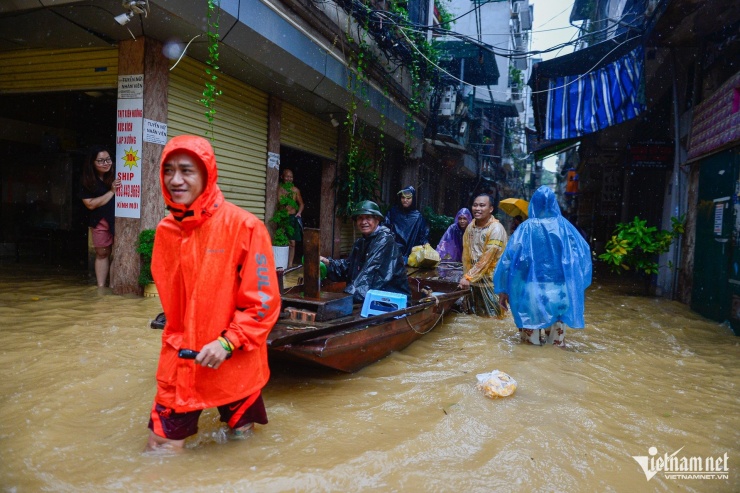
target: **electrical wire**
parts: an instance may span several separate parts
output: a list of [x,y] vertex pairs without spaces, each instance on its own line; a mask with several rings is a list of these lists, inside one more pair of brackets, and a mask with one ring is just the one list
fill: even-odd
[[186,53],[188,48],[193,41],[204,34],[205,33],[200,33],[195,36],[187,43],[182,52],[174,64],[170,69],[169,67],[169,71],[172,71],[179,63]]
[[[572,81],[558,87],[540,91],[530,91],[530,95],[536,94],[545,93],[555,89],[562,89],[578,81],[593,71],[612,53],[620,47],[629,42],[639,38],[641,36],[639,35],[627,39],[619,43],[611,50],[606,54],[588,70]],[[477,87],[472,84],[466,82],[454,76],[432,61],[407,37],[402,29],[401,32],[414,49],[431,65],[453,79],[465,85],[472,87]],[[495,91],[501,93],[505,91]]]

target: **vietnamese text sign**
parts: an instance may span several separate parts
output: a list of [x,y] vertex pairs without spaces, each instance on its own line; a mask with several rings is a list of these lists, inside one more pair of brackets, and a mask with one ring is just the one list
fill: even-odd
[[143,137],[145,142],[163,145],[167,144],[167,124],[148,119],[144,119],[144,133]]
[[143,74],[138,74],[134,75],[120,75],[118,78],[118,99],[136,99],[143,98],[143,90],[144,78]]
[[116,217],[140,218],[141,178],[143,110],[143,99],[118,99],[117,103],[116,144],[116,178],[121,180],[121,184],[116,193]]

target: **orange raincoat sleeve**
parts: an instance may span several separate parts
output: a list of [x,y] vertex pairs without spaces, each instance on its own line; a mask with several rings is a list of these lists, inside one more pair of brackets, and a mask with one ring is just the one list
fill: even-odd
[[271,253],[272,249],[270,235],[265,230],[264,234],[253,234],[239,274],[241,279],[239,288],[236,293],[236,305],[232,320],[224,334],[237,348],[247,351],[251,351],[263,347],[268,335],[279,315],[280,297],[274,262]]

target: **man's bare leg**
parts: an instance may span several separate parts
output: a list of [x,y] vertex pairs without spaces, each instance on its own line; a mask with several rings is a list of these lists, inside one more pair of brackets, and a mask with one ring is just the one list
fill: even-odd
[[292,268],[294,259],[296,242],[295,240],[290,240],[289,243],[289,251],[288,268]]
[[154,432],[150,431],[150,433],[145,451],[150,452],[148,451],[168,450],[176,452],[181,452],[184,448],[184,444],[185,440],[173,440],[156,435]]

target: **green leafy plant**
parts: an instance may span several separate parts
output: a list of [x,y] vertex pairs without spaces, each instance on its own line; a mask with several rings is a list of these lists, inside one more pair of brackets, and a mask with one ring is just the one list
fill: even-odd
[[208,120],[211,136],[214,137],[214,126],[213,122],[216,111],[214,106],[216,98],[222,94],[222,91],[216,88],[217,74],[219,67],[218,63],[219,57],[219,47],[218,43],[219,37],[220,0],[207,0],[207,26],[208,50],[209,54],[206,62],[207,66],[205,70],[206,76],[205,87],[203,91],[203,97],[199,100],[206,107],[205,115]]
[[684,232],[684,215],[679,218],[671,217],[672,227],[671,231],[659,230],[655,227],[648,227],[646,221],[635,217],[632,222],[617,224],[613,235],[606,245],[605,252],[598,257],[610,266],[611,270],[618,273],[631,270],[648,276],[657,273],[659,269],[656,259],[657,255],[667,252],[675,239]]
[[275,226],[275,230],[272,242],[274,246],[289,246],[290,237],[295,233],[292,219],[288,209],[298,210],[299,206],[293,195],[292,188],[292,183],[282,183],[280,186],[286,193],[280,195],[276,211],[270,220]]
[[376,165],[364,149],[354,146],[349,149],[344,165],[340,174],[337,178],[334,185],[337,192],[337,211],[340,216],[347,217],[351,216],[352,207],[358,202],[364,200],[370,200],[378,202],[378,189],[379,177]]
[[431,245],[437,245],[448,228],[453,222],[455,218],[441,214],[437,214],[430,206],[425,206],[422,211],[422,214],[430,228],[429,241]]
[[145,286],[154,282],[151,271],[152,254],[153,250],[155,235],[155,229],[145,229],[140,232],[138,238],[136,249],[136,252],[140,254],[141,263],[140,266],[140,273],[138,279],[138,285]]
[[453,23],[455,23],[455,17],[448,9],[449,0],[435,0],[434,4],[436,12],[435,12],[438,16],[441,28],[446,30],[450,30]]

